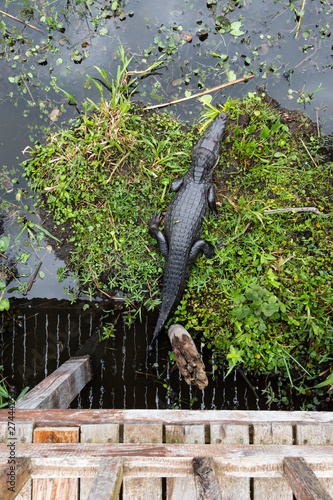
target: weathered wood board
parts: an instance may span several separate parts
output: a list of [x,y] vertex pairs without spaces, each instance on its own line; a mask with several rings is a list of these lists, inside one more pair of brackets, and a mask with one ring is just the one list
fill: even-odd
[[[123,482],[123,498],[127,500],[158,500],[162,498],[162,478],[151,478],[149,473],[144,477],[124,477]],[[159,423],[153,424],[127,423],[124,425],[123,436],[123,442],[132,444],[143,443],[150,443],[153,445],[163,442],[163,426]]]
[[[235,489],[237,489],[239,496],[243,500],[250,500],[250,478],[236,478],[228,476],[226,473],[229,467],[228,463],[224,461],[218,460],[214,462],[217,470],[216,474],[220,489],[223,495],[223,500],[234,500]],[[249,445],[249,426],[241,424],[240,425],[228,424],[211,424],[210,429],[210,442],[213,444],[230,444]]]
[[[74,500],[78,499],[78,479],[58,478],[54,479],[48,478],[46,479],[34,479],[32,485],[32,500],[50,500],[64,498]],[[78,443],[79,439],[79,427],[63,427],[59,428],[39,427],[34,430],[34,435],[33,439],[34,443],[47,443],[46,447],[50,443]]]
[[16,409],[37,409],[60,408],[67,408],[83,388],[91,379],[91,373],[89,356],[82,356],[84,357],[71,358],[53,372],[24,396],[16,403]]
[[[309,445],[326,444],[332,448],[333,442],[333,426],[326,424],[320,424],[313,426],[306,424],[297,424],[296,427],[296,443],[299,445]],[[333,495],[333,474],[330,478],[321,478],[322,483],[332,497]]]
[[292,457],[286,457],[283,462],[285,476],[293,492],[298,500],[332,500],[332,498],[304,459]]
[[[204,445],[205,441],[205,426],[202,424],[187,424],[183,425],[178,424],[174,425],[165,425],[165,439],[166,443],[175,444],[173,443],[182,444],[200,444]],[[166,500],[176,500],[180,499],[185,500],[191,500],[196,497],[196,486],[193,471],[191,471],[187,478],[174,478],[176,477],[167,478],[166,487]]]
[[[253,445],[293,445],[293,429],[291,425],[287,424],[279,424],[272,423],[268,424],[257,424],[253,426]],[[253,482],[254,498],[262,498],[266,500],[293,500],[293,495],[286,478],[255,478]]]
[[[80,481],[80,500],[117,499],[122,484],[123,500],[159,499],[164,491],[167,499],[205,499],[209,492],[215,499],[270,500],[292,499],[292,487],[298,499],[329,499],[333,480],[333,416],[327,413],[291,412],[184,411],[96,410],[17,410],[15,414],[16,460],[30,465],[21,467],[20,484],[29,476],[34,486],[32,496],[28,481],[17,498],[25,499],[78,498],[78,482]],[[6,466],[8,458],[7,443],[12,436],[8,431],[8,411],[0,412],[0,469]],[[303,476],[310,478],[309,482],[301,480]],[[54,428],[50,424],[56,421],[58,425]],[[276,420],[272,421],[272,413],[276,414]]]
[[[103,423],[101,424],[85,424],[81,425],[81,430],[80,443],[114,443],[119,442],[119,432],[120,426],[116,423]],[[82,477],[80,480],[80,500],[86,500],[92,490],[92,487],[94,482],[94,478],[88,478]]]

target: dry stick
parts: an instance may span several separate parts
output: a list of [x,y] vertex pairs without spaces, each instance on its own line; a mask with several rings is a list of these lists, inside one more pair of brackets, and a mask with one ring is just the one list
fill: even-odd
[[0,256],[5,259],[6,259],[7,261],[8,257],[1,253],[0,252]]
[[302,139],[303,138],[300,138],[301,142],[308,154],[314,164],[317,169],[318,167],[318,165],[316,163],[309,150]]
[[291,208],[271,209],[266,209],[262,212],[265,214],[281,213],[288,212],[310,212],[314,213],[318,215],[321,215],[325,217],[329,217],[331,215],[329,214],[325,214],[319,210],[315,207],[302,207],[298,208],[292,207]]
[[228,245],[230,243],[238,238],[242,235],[247,231],[251,224],[252,223],[248,223],[242,232],[241,232],[234,236],[226,242],[219,245],[219,248],[221,248]]
[[30,292],[30,288],[31,289],[35,279],[36,279],[38,273],[42,264],[42,260],[38,265],[35,271],[28,284],[26,289],[23,293],[23,295],[26,295],[29,290]]
[[306,57],[295,66],[294,69],[296,69],[309,59],[314,56],[317,51],[321,48],[321,42],[320,40],[318,48],[316,49],[315,49],[313,53]]
[[36,103],[26,83],[23,77],[22,76],[21,74],[21,79],[27,90],[34,104],[36,104]]
[[226,87],[254,78],[254,75],[250,75],[247,77],[245,77],[231,82],[225,83],[207,90],[193,95],[165,103],[160,104],[144,108],[144,110],[149,110],[163,107],[186,101],[191,99],[196,98]]
[[245,374],[241,368],[237,368],[236,370],[238,371],[245,381],[249,386],[250,388],[253,392],[257,400],[258,399],[259,399],[258,395],[255,389],[248,378]]
[[25,25],[42,33],[44,33],[40,29],[20,19],[5,12],[1,10],[0,9],[0,13],[11,18],[16,21],[21,23]]

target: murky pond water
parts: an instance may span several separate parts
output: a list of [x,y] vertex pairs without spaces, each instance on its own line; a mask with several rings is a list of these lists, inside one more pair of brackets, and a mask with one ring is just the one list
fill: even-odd
[[[0,176],[1,213],[0,224],[3,234],[11,236],[11,247],[0,261],[1,268],[15,268],[15,277],[3,296],[11,301],[10,315],[2,314],[2,363],[11,382],[18,387],[35,384],[81,348],[99,327],[105,303],[101,302],[84,311],[80,302],[72,304],[67,298],[77,290],[73,277],[61,271],[66,266],[53,252],[52,241],[43,239],[39,229],[43,223],[22,175],[23,151],[37,140],[44,141],[47,134],[65,126],[77,115],[77,110],[59,88],[74,96],[81,111],[86,97],[98,102],[100,97],[98,89],[87,81],[87,75],[98,77],[96,66],[114,74],[119,63],[116,53],[121,42],[127,54],[133,56],[129,70],[144,70],[160,57],[165,63],[152,75],[139,81],[134,98],[152,104],[171,101],[253,73],[255,78],[212,94],[215,103],[238,98],[261,85],[285,107],[302,109],[329,134],[333,132],[332,41],[333,2],[312,1],[306,4],[303,12],[295,2],[261,0],[224,2],[176,1],[163,2],[131,0],[108,5],[97,1],[80,2],[31,0],[29,4],[19,1],[4,2],[3,10],[31,25],[23,25],[4,15],[0,15],[2,34],[0,38],[0,139],[1,153]],[[203,392],[191,390],[179,379],[178,372],[171,373],[166,345],[158,365],[147,355],[146,344],[156,315],[147,315],[141,323],[128,328],[120,315],[115,338],[97,346],[95,377],[74,404],[83,407],[152,408],[178,406],[182,408],[263,408],[267,400],[257,400],[250,387],[239,374],[223,379],[222,374],[213,373],[209,388]],[[184,121],[192,122],[198,120],[203,107],[194,99],[171,107],[170,111]],[[30,280],[41,257],[43,271],[24,299],[21,286]],[[214,373],[214,360],[208,352],[206,361]],[[30,221],[35,224],[33,232],[26,224]],[[18,321],[11,318],[20,311]]]

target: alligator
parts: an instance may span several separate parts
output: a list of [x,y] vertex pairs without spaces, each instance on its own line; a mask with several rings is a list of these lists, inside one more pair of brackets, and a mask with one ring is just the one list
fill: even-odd
[[166,212],[164,222],[165,237],[159,227],[162,218],[161,213],[154,212],[151,216],[148,226],[150,235],[158,241],[161,252],[166,260],[164,271],[162,297],[162,303],[150,347],[154,345],[157,338],[162,332],[165,324],[169,316],[181,300],[184,291],[190,274],[191,267],[196,258],[203,253],[207,258],[212,258],[216,252],[215,247],[200,237],[203,227],[203,220],[208,217],[210,209],[217,217],[214,188],[212,181],[212,173],[218,162],[220,147],[227,121],[226,113],[220,113],[213,121],[193,149],[191,165],[185,176],[177,179],[171,184],[171,191],[176,192]]

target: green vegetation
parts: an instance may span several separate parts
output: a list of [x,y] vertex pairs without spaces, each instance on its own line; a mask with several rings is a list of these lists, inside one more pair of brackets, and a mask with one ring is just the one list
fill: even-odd
[[[172,320],[181,322],[208,346],[215,349],[215,358],[220,363],[228,362],[230,370],[239,365],[254,373],[280,373],[302,390],[302,381],[315,376],[332,361],[333,329],[332,315],[333,289],[332,217],[309,212],[265,213],[267,209],[314,206],[326,215],[332,211],[332,163],[325,163],[313,124],[299,111],[279,110],[276,103],[263,92],[251,93],[241,101],[227,101],[224,108],[230,118],[214,180],[220,218],[210,218],[205,225],[205,238],[215,244],[222,236],[226,242],[213,259],[200,258],[194,266],[185,295]],[[165,210],[172,198],[168,188],[173,179],[185,173],[189,165],[192,147],[199,137],[196,129],[188,130],[167,114],[149,114],[129,103],[129,85],[118,71],[117,79],[108,79],[105,73],[100,75],[112,90],[111,102],[103,97],[99,106],[90,102],[76,127],[50,136],[46,145],[35,145],[32,161],[25,162],[26,173],[34,189],[42,193],[40,206],[52,215],[57,236],[70,245],[69,264],[78,276],[83,290],[91,296],[98,292],[111,296],[119,290],[124,293],[129,307],[153,309],[161,302],[158,282],[163,272],[163,261],[155,241],[148,235],[147,222],[154,208]],[[206,100],[208,121],[216,109]]]
[[26,394],[29,389],[29,387],[24,388],[16,399],[13,396],[13,392],[12,388],[8,385],[6,378],[4,378],[2,374],[3,370],[3,366],[1,364],[0,369],[0,408],[3,408],[13,404],[20,399]]

